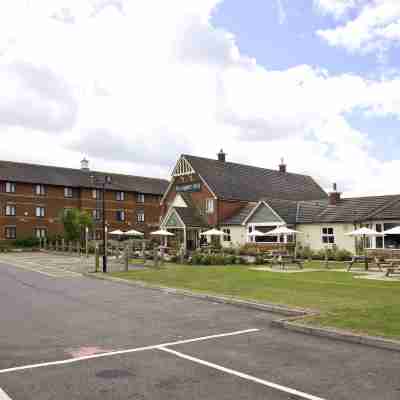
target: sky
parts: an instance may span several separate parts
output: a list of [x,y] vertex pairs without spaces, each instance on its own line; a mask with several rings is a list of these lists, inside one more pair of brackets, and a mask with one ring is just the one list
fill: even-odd
[[80,160],[86,156],[92,169],[147,176],[168,178],[180,154],[185,153],[214,158],[222,147],[228,160],[275,169],[283,156],[289,171],[311,175],[328,191],[335,181],[346,196],[376,195],[400,192],[400,155],[397,151],[400,145],[400,0],[171,0],[167,2],[130,0],[3,0],[0,6],[0,159],[79,168]]

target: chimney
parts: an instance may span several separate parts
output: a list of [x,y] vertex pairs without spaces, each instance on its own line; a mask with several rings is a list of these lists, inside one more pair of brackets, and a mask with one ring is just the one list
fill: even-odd
[[282,173],[286,173],[287,171],[287,166],[284,162],[284,158],[281,158],[281,164],[279,166],[279,171]]
[[333,190],[330,194],[329,192],[329,204],[332,205],[337,205],[341,200],[341,194],[337,189],[337,185],[335,182],[333,185]]
[[226,152],[225,154],[222,148],[218,154],[218,161],[223,162],[227,161],[226,160]]
[[89,167],[89,161],[85,158],[83,158],[80,163],[81,165],[81,170],[85,171],[89,171],[90,170]]

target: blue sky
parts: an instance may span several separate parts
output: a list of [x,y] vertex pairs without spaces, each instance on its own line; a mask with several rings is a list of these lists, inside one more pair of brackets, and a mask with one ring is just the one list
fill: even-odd
[[[340,74],[353,74],[361,76],[367,79],[383,79],[393,73],[397,75],[400,68],[400,57],[399,48],[389,48],[385,53],[385,59],[381,60],[374,52],[364,54],[347,52],[344,48],[332,47],[315,33],[320,29],[333,29],[339,25],[339,21],[332,15],[319,13],[311,0],[281,0],[280,4],[277,0],[225,0],[217,7],[212,16],[212,24],[233,33],[241,52],[255,58],[259,64],[270,70],[284,70],[301,64],[305,64],[324,69],[333,75]],[[375,147],[376,157],[381,160],[394,160],[398,158],[398,146],[400,146],[400,124],[399,117],[394,115],[384,116],[368,116],[364,113],[355,111],[346,115],[348,122],[355,128],[367,134]],[[347,16],[349,20],[357,16],[356,10],[351,10]]]
[[400,193],[400,183],[397,172],[400,168],[399,146],[400,90],[399,52],[400,38],[400,0],[394,0],[117,0],[14,0],[0,3],[0,135],[6,138],[7,146],[0,146],[0,159],[76,167],[84,156],[89,159],[91,168],[138,175],[168,178],[179,155],[185,153],[214,157],[221,147],[228,153],[228,160],[276,169],[282,156],[286,159],[289,171],[311,175],[328,191],[336,181],[346,195]]

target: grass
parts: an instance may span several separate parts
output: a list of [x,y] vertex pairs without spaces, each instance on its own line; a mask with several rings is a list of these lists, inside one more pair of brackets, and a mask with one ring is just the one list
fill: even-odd
[[[167,267],[158,270],[152,269],[115,273],[113,275],[121,278],[144,281],[150,283],[171,287],[187,289],[198,292],[233,296],[238,298],[311,309],[321,312],[319,316],[306,318],[305,322],[321,326],[328,326],[363,333],[400,339],[400,282],[388,282],[356,279],[351,273],[329,271],[296,273],[292,274],[250,270],[247,266],[239,266],[208,267],[202,266],[181,266],[172,264]],[[306,267],[323,268],[324,264],[314,262]],[[331,268],[344,267],[344,264],[330,264]]]

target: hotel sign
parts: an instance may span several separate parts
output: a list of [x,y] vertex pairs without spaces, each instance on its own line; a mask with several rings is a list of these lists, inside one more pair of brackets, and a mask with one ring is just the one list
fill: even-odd
[[198,183],[192,183],[177,185],[176,188],[176,192],[197,192],[201,191],[201,183],[197,182]]

